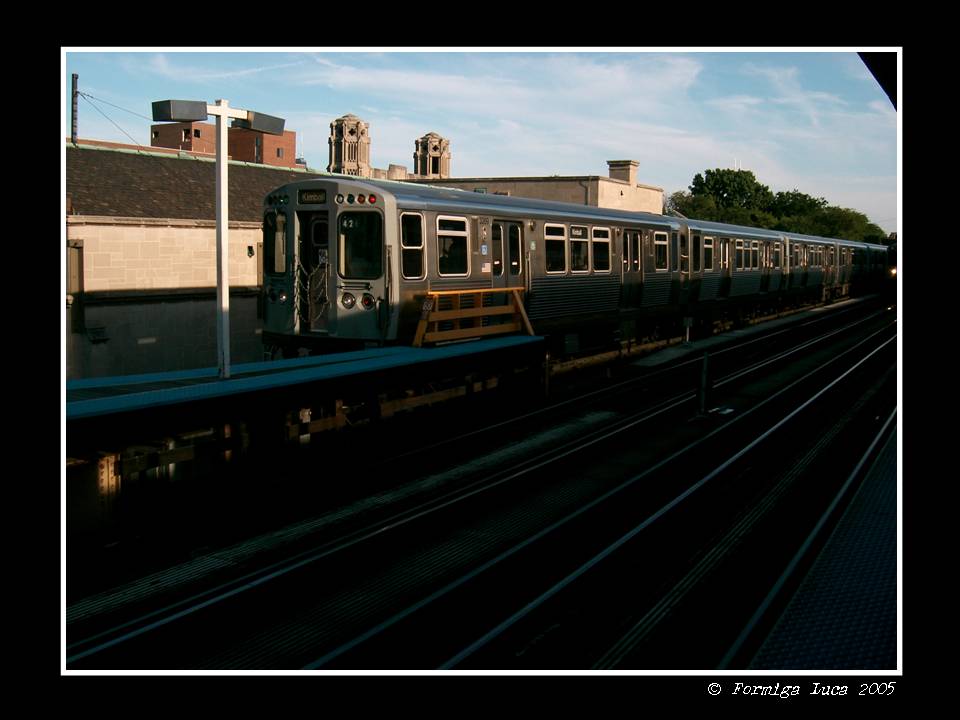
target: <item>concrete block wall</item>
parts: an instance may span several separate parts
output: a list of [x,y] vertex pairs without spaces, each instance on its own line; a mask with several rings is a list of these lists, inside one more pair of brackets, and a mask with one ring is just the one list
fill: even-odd
[[[69,216],[67,220],[67,241],[83,240],[83,291],[88,292],[201,288],[216,287],[216,230],[214,222],[161,219]],[[261,223],[233,222],[229,226],[229,282],[232,287],[257,287],[260,260],[258,246],[262,239]]]

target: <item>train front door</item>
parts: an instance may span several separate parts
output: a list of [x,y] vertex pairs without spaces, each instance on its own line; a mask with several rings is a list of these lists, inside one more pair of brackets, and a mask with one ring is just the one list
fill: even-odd
[[301,332],[334,333],[335,315],[331,306],[335,293],[335,283],[331,282],[333,276],[329,245],[329,223],[327,211],[313,212],[298,212],[299,230],[297,254],[296,285],[296,307]]

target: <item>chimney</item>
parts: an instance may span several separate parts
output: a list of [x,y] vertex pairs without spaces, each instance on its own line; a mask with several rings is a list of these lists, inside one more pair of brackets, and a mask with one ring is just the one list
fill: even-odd
[[637,182],[637,169],[640,163],[635,160],[611,160],[607,162],[609,169],[609,175],[611,179],[623,181],[628,183],[632,187],[636,186]]

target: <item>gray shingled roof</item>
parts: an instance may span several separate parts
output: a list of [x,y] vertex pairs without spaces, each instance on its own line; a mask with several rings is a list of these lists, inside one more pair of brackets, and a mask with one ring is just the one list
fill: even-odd
[[[66,191],[71,200],[72,213],[77,215],[215,220],[215,162],[190,157],[162,156],[152,153],[66,145]],[[229,169],[229,221],[259,222],[262,218],[262,200],[272,189],[292,181],[322,176],[322,173],[297,171],[260,165],[231,163]]]

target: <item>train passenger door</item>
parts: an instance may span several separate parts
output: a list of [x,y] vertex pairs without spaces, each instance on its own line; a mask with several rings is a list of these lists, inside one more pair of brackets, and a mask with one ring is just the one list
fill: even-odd
[[522,225],[516,222],[494,220],[491,230],[492,288],[526,287],[526,274],[524,267]]
[[682,306],[689,302],[690,282],[691,278],[690,269],[690,256],[688,236],[686,230],[680,232],[679,237],[679,267],[680,289],[679,302]]
[[642,284],[642,230],[625,228],[623,232],[622,253],[621,308],[639,307],[641,302]]

